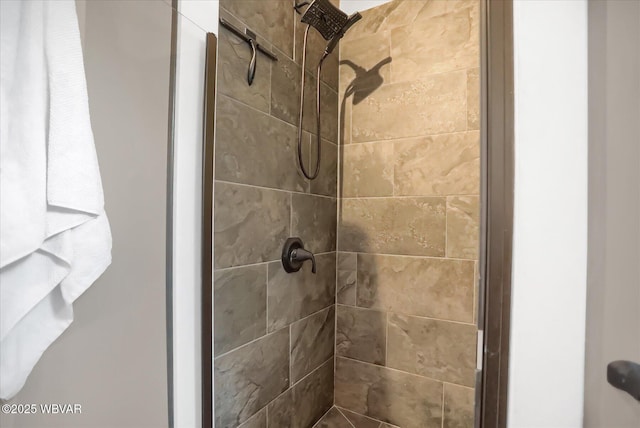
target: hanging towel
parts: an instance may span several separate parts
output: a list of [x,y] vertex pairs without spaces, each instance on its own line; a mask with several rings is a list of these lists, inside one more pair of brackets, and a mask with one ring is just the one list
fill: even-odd
[[0,104],[0,399],[10,399],[21,389],[31,371],[45,350],[73,321],[73,302],[101,275],[111,262],[111,234],[104,208],[103,192],[91,127],[78,21],[73,0],[39,1],[1,0],[0,5],[1,83]]

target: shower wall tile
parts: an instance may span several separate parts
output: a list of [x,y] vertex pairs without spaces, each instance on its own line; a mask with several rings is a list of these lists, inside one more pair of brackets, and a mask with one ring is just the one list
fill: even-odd
[[445,198],[410,198],[394,199],[388,198],[356,199],[346,199],[342,201],[341,216],[339,227],[339,250],[344,251],[375,253],[432,256],[445,256]]
[[335,251],[336,243],[336,216],[337,204],[336,199],[327,197],[301,194],[292,194],[292,235],[300,237],[303,241],[306,249],[314,253],[321,253]]
[[[326,47],[328,42],[321,36],[319,32],[312,27],[309,32],[306,61],[306,71],[315,75],[317,72],[317,66]],[[325,59],[322,70],[321,81],[325,82],[336,92],[338,88],[338,66],[340,45],[338,45],[330,56]],[[295,25],[295,60],[300,66],[302,63],[302,56],[304,41],[304,34],[307,24],[302,23],[296,14]]]
[[[380,32],[367,37],[343,43],[341,48],[340,77],[340,93],[344,94],[349,87],[349,94],[354,93],[354,103],[359,103],[364,99],[365,89],[378,87],[385,83],[390,83],[391,69],[390,32]],[[352,27],[357,31],[358,27]]]
[[235,427],[247,420],[268,403],[289,387],[289,329],[282,329],[217,358],[214,361],[215,397],[215,426],[224,428]]
[[353,144],[345,146],[343,152],[343,162],[350,167],[343,170],[342,196],[346,198],[353,197],[392,196],[394,191],[394,164],[390,161],[394,156],[394,147],[393,142],[378,142],[374,143]]
[[353,428],[380,428],[381,422],[359,414],[345,409],[339,408],[341,412],[348,420],[352,424]]
[[444,409],[443,428],[457,428],[470,427],[474,426],[474,413],[475,393],[474,389],[450,384],[444,384]]
[[395,156],[394,175],[395,195],[413,196],[471,194],[479,194],[480,170],[480,135],[478,131],[439,135],[402,140],[394,143]]
[[317,274],[311,273],[311,263],[307,261],[299,272],[289,274],[284,271],[280,261],[269,263],[268,267],[267,308],[268,331],[273,331],[288,325],[333,304],[335,300],[336,253],[328,253],[316,256],[317,268]]
[[[321,133],[322,137],[333,143],[338,144],[338,95],[336,91],[325,84],[321,83],[320,91],[321,97]],[[303,123],[303,129],[315,135],[317,134],[316,95],[317,92],[316,79],[308,73],[305,84],[305,97]],[[298,123],[297,118],[297,113],[300,107],[296,107],[296,124]]]
[[474,68],[467,71],[467,105],[468,109],[467,118],[467,125],[469,130],[480,130],[480,72],[479,68]]
[[386,343],[386,335],[387,313],[375,310],[358,308],[349,306],[337,305],[336,338],[336,351],[337,355],[375,364],[385,365]]
[[357,253],[351,253],[339,252],[337,256],[338,257],[337,268],[337,291],[336,302],[340,304],[350,305],[354,306],[356,302],[357,256]]
[[268,415],[267,427],[272,428],[290,427],[295,428],[309,428],[318,420],[332,407],[334,398],[334,366],[333,357],[321,366],[268,405],[267,411]]
[[267,428],[266,411],[266,407],[265,407],[248,420],[240,425],[239,428]]
[[214,344],[215,355],[219,355],[262,336],[266,334],[266,303],[267,269],[265,264],[244,267],[227,269],[215,272],[214,279],[214,319],[215,323]]
[[253,84],[249,86],[246,79],[239,78],[247,73],[247,65],[251,58],[251,52],[246,42],[220,26],[218,45],[218,86],[220,93],[226,95],[262,111],[268,113],[270,104],[269,98],[270,94],[271,60],[263,56],[257,56],[257,71]]
[[294,191],[307,191],[308,183],[296,168],[297,150],[296,129],[292,126],[240,103],[230,98],[221,96],[218,101],[215,167],[216,179],[226,181]]
[[453,196],[447,198],[447,257],[478,260],[479,238],[480,233],[479,228],[480,204],[478,196]]
[[293,38],[294,12],[291,0],[220,0],[221,6],[235,16],[243,20],[250,29],[256,33],[264,37],[270,41],[289,57],[293,58]]
[[422,80],[431,74],[440,73],[477,67],[480,55],[479,30],[479,2],[474,2],[467,8],[463,8],[452,12],[421,20],[419,25],[408,25],[396,28],[391,31],[391,56],[395,59],[391,65],[391,77],[393,82]]
[[337,362],[335,384],[336,384],[335,401],[337,406],[386,422],[406,428],[440,427],[442,417],[442,403],[443,387],[442,383],[418,376],[370,364],[338,357]]
[[474,262],[461,260],[358,254],[358,283],[357,306],[380,309],[404,314],[473,323],[474,278]]
[[290,193],[220,182],[216,182],[214,194],[214,243],[215,265],[216,269],[280,259],[282,246],[290,233]]
[[310,316],[291,325],[291,382],[294,383],[301,379],[319,366],[333,356],[334,352],[335,334],[335,304],[328,308]]
[[393,314],[389,315],[388,331],[388,341],[387,366],[393,368],[429,377],[433,379],[469,386],[473,386],[475,382],[476,352],[476,327],[473,325],[408,316]]
[[271,84],[271,97],[270,102],[272,115],[297,127],[299,116],[301,69],[294,61],[286,57],[282,57],[272,65]]
[[[323,138],[321,150],[321,162],[319,175],[316,179],[311,181],[310,186],[311,193],[321,195],[336,197],[337,193],[338,153],[338,149],[337,145]],[[313,135],[311,149],[310,168],[315,168],[315,162],[317,150],[316,137]]]
[[342,412],[335,407],[332,407],[313,428],[353,428],[352,425],[342,413]]
[[467,129],[467,113],[466,102],[467,80],[465,71],[454,72],[427,76],[422,80],[384,85],[373,92],[359,104],[354,103],[352,117],[352,142],[367,142],[463,131]]

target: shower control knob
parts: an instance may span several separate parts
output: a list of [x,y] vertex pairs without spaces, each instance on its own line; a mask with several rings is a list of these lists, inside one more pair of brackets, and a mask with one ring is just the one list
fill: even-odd
[[284,270],[288,273],[298,272],[302,267],[304,262],[311,259],[312,265],[312,273],[316,274],[316,263],[314,254],[304,248],[304,245],[302,241],[299,237],[291,237],[286,240],[282,252],[282,263]]

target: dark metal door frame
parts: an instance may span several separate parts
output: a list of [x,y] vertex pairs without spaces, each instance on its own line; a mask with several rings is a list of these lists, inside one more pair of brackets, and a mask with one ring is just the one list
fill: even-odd
[[476,425],[483,428],[506,427],[511,294],[514,181],[514,135],[513,24],[513,0],[481,0],[482,46],[481,69],[482,153],[482,219],[480,269],[480,290],[478,324],[483,333],[478,340],[483,340],[481,381],[477,387]]

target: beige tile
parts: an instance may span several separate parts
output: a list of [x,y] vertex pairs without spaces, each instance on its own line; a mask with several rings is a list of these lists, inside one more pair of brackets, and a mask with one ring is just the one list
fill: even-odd
[[352,139],[352,96],[345,96],[346,89],[340,89],[339,96],[340,101],[339,112],[339,134],[340,132],[339,141],[339,145],[350,144]]
[[287,122],[297,127],[299,120],[301,76],[301,68],[291,59],[284,57],[272,64],[270,103],[271,109],[271,115]]
[[352,424],[348,420],[342,413],[342,412],[335,407],[331,408],[313,428],[353,428]]
[[464,131],[467,127],[466,92],[466,70],[427,76],[423,80],[385,85],[379,88],[360,103],[353,105],[352,122],[352,142],[376,141]]
[[346,417],[351,424],[353,428],[379,428],[381,423],[381,422],[376,420],[359,414],[345,409],[340,409],[341,413]]
[[479,1],[474,7],[462,8],[452,12],[421,20],[420,25],[414,24],[396,28],[391,31],[391,53],[393,60],[391,67],[391,76],[392,82],[410,81],[423,79],[430,74],[460,70],[479,66],[480,57],[479,50]]
[[261,338],[242,347],[216,358],[214,362],[215,397],[215,426],[227,428],[236,427],[241,423],[246,421],[267,404],[287,389],[289,382],[289,329],[285,328]]
[[394,150],[393,142],[378,142],[374,143],[353,144],[344,147],[343,167],[342,196],[347,197],[388,196],[393,195],[394,167],[392,162]]
[[480,130],[480,125],[480,73],[479,68],[474,68],[467,71],[467,126],[469,130]]
[[475,392],[473,388],[468,388],[461,386],[446,384],[444,386],[444,415],[443,428],[472,428],[474,425],[474,418]]
[[340,93],[352,95],[354,104],[360,103],[374,90],[385,83],[390,83],[390,72],[392,59],[390,53],[390,36],[388,32],[384,32],[355,40],[344,42],[341,47],[340,70]]
[[[251,50],[248,44],[220,25],[218,45],[218,88],[220,93],[226,95],[267,113],[269,112],[269,100],[271,71],[272,61],[263,55],[257,56],[256,74],[252,85],[250,87],[245,77],[247,72],[248,64],[251,58]],[[229,19],[228,14],[224,17]]]
[[327,197],[294,193],[292,196],[292,221],[291,230],[292,236],[300,237],[304,243],[306,249],[314,253],[322,253],[335,251],[336,247],[336,217],[337,203],[336,199]]
[[390,314],[388,326],[388,339],[387,366],[404,371],[429,377],[438,380],[470,386],[474,386],[475,380],[476,327],[473,325],[409,316]]
[[478,194],[480,178],[480,136],[478,131],[466,132],[440,135],[396,141],[394,145],[394,175],[395,195],[417,195],[422,196],[468,194]]
[[[310,186],[310,193],[328,196],[336,197],[337,193],[338,154],[338,146],[323,138],[322,140],[320,173],[317,178],[311,181]],[[313,136],[311,148],[311,155],[309,164],[309,168],[315,168],[315,164],[317,155],[317,138]]]
[[335,253],[316,255],[317,269],[316,275],[311,272],[311,262],[306,262],[300,271],[293,273],[285,273],[280,260],[268,264],[267,307],[267,321],[268,331],[273,331],[306,317],[320,310],[331,306],[335,301],[336,265],[336,257]]
[[292,36],[294,29],[294,12],[291,0],[220,0],[220,6],[245,23],[254,32],[264,37],[291,58],[293,57],[293,47],[294,41]]
[[328,308],[318,312],[291,325],[291,382],[295,383],[317,368],[334,355],[335,333],[335,304]]
[[442,418],[442,383],[426,378],[378,366],[338,357],[335,378],[335,404],[340,407],[386,422],[406,428],[440,427]]
[[336,299],[337,303],[342,304],[355,306],[356,302],[357,255],[353,253],[338,252],[337,273],[337,280],[336,291],[337,295]]
[[426,1],[414,1],[394,0],[377,7],[360,11],[362,19],[353,26],[351,30],[346,33],[343,40],[348,44],[355,40],[389,30],[398,26],[407,25],[413,22],[418,14],[424,7]]
[[340,251],[432,256],[445,256],[445,198],[378,198],[366,199],[346,199],[342,201],[341,214],[339,221],[339,247]]
[[[320,87],[321,105],[321,117],[320,126],[322,138],[336,144],[338,143],[338,93],[325,84],[321,83]],[[317,136],[316,103],[316,96],[317,92],[316,79],[307,72],[307,78],[305,84],[304,115],[303,116],[303,129]]]
[[285,192],[238,185],[228,183],[216,182],[214,196],[215,201],[214,214],[214,243],[215,265],[216,269],[250,264],[274,260],[278,260],[281,256],[282,245],[290,234],[290,195]]
[[368,309],[363,309],[349,306],[337,305],[337,311],[336,334],[336,349],[337,355],[371,363],[376,364],[384,365],[385,361],[386,343],[386,312]]
[[295,191],[306,191],[308,183],[296,167],[297,148],[296,131],[295,127],[245,105],[225,96],[219,96],[216,115],[215,170],[216,179],[224,181]]
[[266,264],[249,266],[216,271],[214,277],[214,343],[215,355],[219,355],[266,334],[266,293],[267,273]]
[[[307,46],[306,66],[306,70],[315,76],[317,72],[317,66],[324,52],[328,42],[324,40],[318,31],[311,27],[309,34]],[[326,83],[336,91],[338,88],[338,63],[340,55],[340,50],[345,43],[340,43],[329,56],[325,59],[322,69],[321,80]],[[301,16],[296,14],[295,21],[295,62],[301,66],[304,41],[304,34],[307,24],[301,22]]]
[[289,427],[294,428],[311,427],[332,407],[334,399],[334,360],[330,359],[310,374],[297,383],[270,403],[267,408],[268,419],[267,426],[271,428],[282,428]]
[[267,428],[266,413],[266,408],[265,407],[248,420],[240,425],[238,428]]
[[394,256],[358,254],[358,285],[357,306],[387,310],[398,313],[464,322],[472,322],[474,293],[474,262],[470,261]]
[[470,259],[477,259],[479,248],[479,196],[457,196],[457,197],[447,197],[447,257]]

